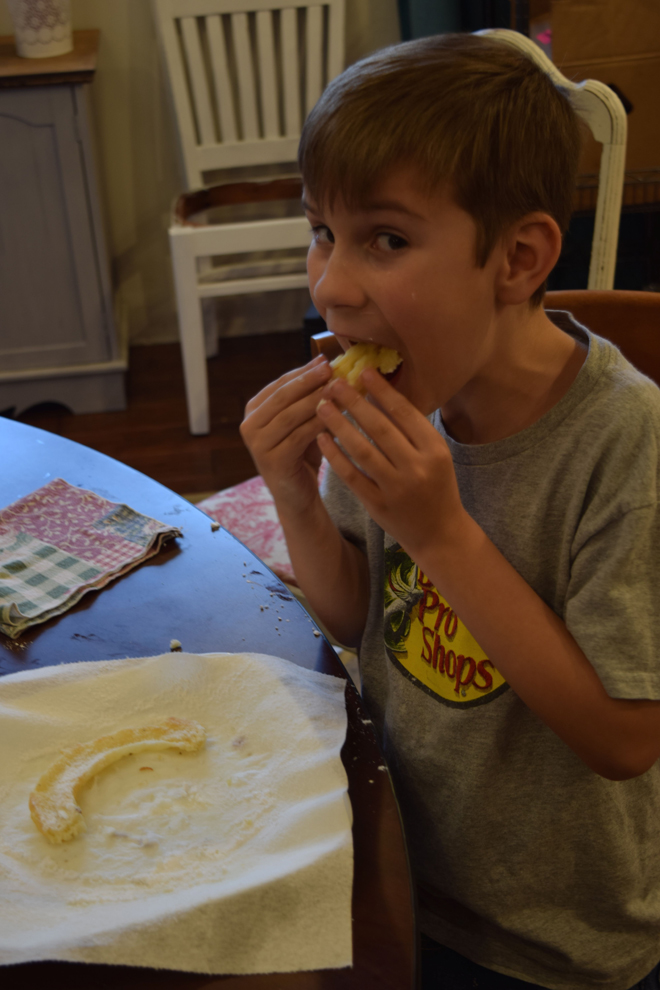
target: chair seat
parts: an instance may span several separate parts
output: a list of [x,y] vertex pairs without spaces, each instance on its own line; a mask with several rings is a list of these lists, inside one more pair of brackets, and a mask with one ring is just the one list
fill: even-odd
[[[197,507],[218,522],[262,560],[285,583],[298,587],[272,496],[261,476],[256,476],[231,488],[223,490],[198,503]],[[327,462],[323,460],[318,476],[320,485],[327,470]]]
[[281,579],[287,583],[297,584],[288,553],[284,536],[276,512],[273,499],[262,478],[257,476],[229,489],[224,490],[198,503],[197,507],[219,523],[256,555]]
[[[197,503],[197,507],[226,529],[266,564],[286,584],[298,587],[282,530],[273,499],[260,474],[231,488],[227,488]],[[318,473],[320,485],[327,468],[327,464],[324,460]]]
[[199,276],[198,282],[200,286],[209,285],[240,279],[269,277],[288,274],[306,273],[306,256],[294,255],[288,257],[247,261],[241,264],[231,264],[214,266],[203,271]]
[[297,174],[258,181],[254,180],[219,184],[210,187],[184,192],[177,197],[173,204],[171,222],[173,226],[185,226],[198,227],[216,224],[219,219],[217,211],[228,208],[251,208],[258,203],[265,217],[271,216],[272,204],[290,201],[295,205],[297,214],[302,212],[300,205],[303,187],[301,177]]

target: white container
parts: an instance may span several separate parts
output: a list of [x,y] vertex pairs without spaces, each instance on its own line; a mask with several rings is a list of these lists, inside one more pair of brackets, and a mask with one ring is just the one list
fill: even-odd
[[27,58],[42,58],[63,55],[73,50],[70,0],[7,0],[14,26],[15,42],[18,55]]

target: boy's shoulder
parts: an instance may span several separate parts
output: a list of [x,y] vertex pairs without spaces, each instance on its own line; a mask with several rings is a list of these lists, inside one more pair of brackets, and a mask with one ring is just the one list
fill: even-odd
[[596,420],[600,432],[605,427],[610,427],[613,432],[625,432],[633,428],[644,428],[646,432],[660,431],[660,387],[636,368],[613,343],[578,323],[569,312],[557,311],[547,311],[547,315],[560,328],[588,347],[588,356],[573,390],[579,394],[580,416]]
[[588,509],[593,528],[600,528],[630,510],[655,502],[660,486],[660,388],[636,369],[613,344],[577,323],[568,312],[547,311],[551,321],[587,348],[587,356],[574,382],[558,402],[536,422],[517,433],[484,445],[463,445],[448,436],[439,411],[431,419],[448,444],[459,480],[474,512],[485,525],[486,517],[496,519],[502,511],[511,519],[517,510],[524,516],[532,491],[534,505],[553,505],[553,512],[570,516],[576,505]]
[[660,484],[660,387],[632,365],[614,344],[576,323],[568,313],[552,313],[553,322],[588,344],[589,354],[573,387],[576,391],[570,412],[560,429],[560,444],[570,456],[572,466],[570,472],[578,488],[583,489],[586,501],[599,517],[609,518],[655,502]]

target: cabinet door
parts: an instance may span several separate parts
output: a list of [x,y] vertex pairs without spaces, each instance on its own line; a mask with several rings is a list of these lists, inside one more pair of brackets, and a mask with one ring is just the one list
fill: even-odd
[[73,86],[67,85],[0,89],[0,371],[7,371],[94,363],[111,358],[110,324],[99,279],[99,266],[90,213],[83,155],[76,120],[76,105]]

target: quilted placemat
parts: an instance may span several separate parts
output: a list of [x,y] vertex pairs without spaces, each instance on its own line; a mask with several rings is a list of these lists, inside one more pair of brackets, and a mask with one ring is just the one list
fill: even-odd
[[56,479],[0,511],[0,631],[14,639],[28,627],[42,622],[69,609],[88,591],[99,589],[157,553],[165,541],[182,535],[180,530],[137,512],[126,505],[112,502],[91,491],[73,486],[61,479]]

